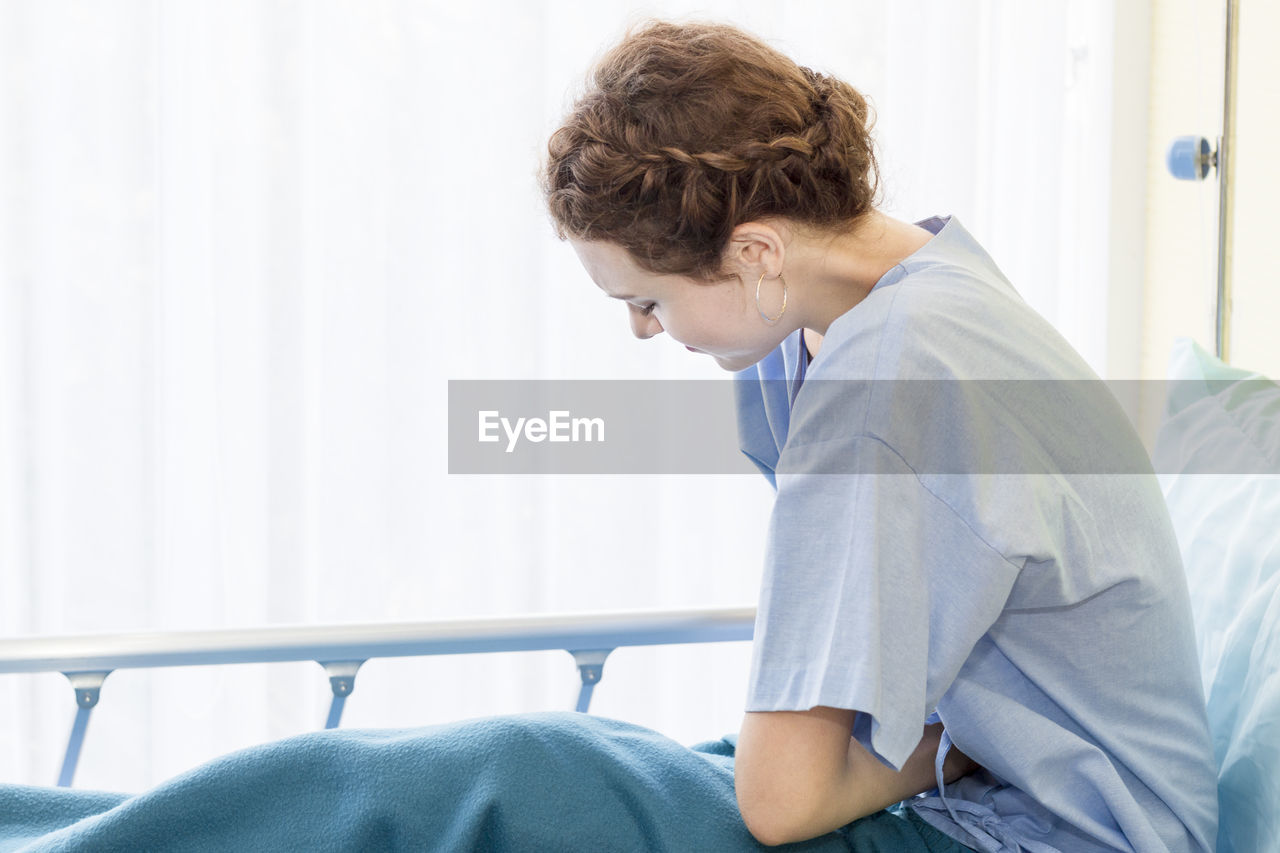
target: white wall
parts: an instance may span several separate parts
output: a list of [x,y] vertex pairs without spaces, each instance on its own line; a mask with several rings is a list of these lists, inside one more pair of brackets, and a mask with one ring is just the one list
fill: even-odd
[[1280,78],[1280,54],[1276,50],[1276,38],[1280,31],[1280,5],[1271,0],[1242,0],[1238,69],[1235,204],[1233,341],[1230,361],[1280,378],[1280,259],[1271,244],[1275,239],[1277,199],[1280,195]]
[[[1218,187],[1212,179],[1197,183],[1176,181],[1166,172],[1165,153],[1172,138],[1196,133],[1214,140],[1221,131],[1225,0],[1154,0],[1152,7],[1152,76],[1149,114],[1145,299],[1141,376],[1162,377],[1174,338],[1190,335],[1211,351],[1214,344],[1214,309],[1216,294]],[[1273,153],[1280,149],[1280,54],[1274,50],[1274,35],[1280,31],[1280,4],[1241,0],[1235,168],[1234,305],[1229,359],[1233,364],[1280,377],[1280,337],[1276,333],[1280,312],[1280,262],[1270,245],[1276,199],[1280,194],[1280,164]]]

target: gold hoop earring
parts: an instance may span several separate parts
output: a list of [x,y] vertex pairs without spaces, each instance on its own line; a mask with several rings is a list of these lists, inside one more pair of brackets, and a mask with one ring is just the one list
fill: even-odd
[[788,292],[785,280],[780,271],[777,277],[782,283],[783,291],[781,310],[775,316],[771,317],[765,314],[760,305],[760,291],[762,282],[766,273],[762,272],[757,284],[755,295],[755,299],[757,310],[761,317],[767,325],[775,325],[782,317],[785,313],[787,305],[787,300]]

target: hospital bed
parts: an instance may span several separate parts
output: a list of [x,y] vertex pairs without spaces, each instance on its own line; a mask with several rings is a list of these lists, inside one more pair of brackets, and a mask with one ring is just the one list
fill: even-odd
[[[272,850],[661,849],[753,849],[757,846],[737,816],[732,779],[733,737],[688,748],[644,727],[586,714],[611,652],[626,647],[749,641],[753,633],[754,607],[562,614],[393,624],[335,625],[0,639],[0,673],[64,673],[77,709],[56,787],[0,785],[0,850]],[[206,762],[143,793],[121,794],[70,789],[90,718],[110,673],[138,668],[277,663],[316,661],[316,678],[327,678],[332,697],[323,730],[252,747]],[[342,710],[356,690],[359,667],[373,659],[565,650],[581,681],[571,711],[516,714],[409,729],[341,729]],[[841,851],[844,845],[830,838],[811,849]]]
[[66,676],[78,707],[58,778],[58,786],[71,786],[93,708],[99,704],[103,682],[113,671],[140,668],[315,661],[327,678],[333,695],[324,728],[338,728],[345,702],[354,693],[358,668],[373,658],[564,650],[570,655],[582,682],[573,709],[587,713],[594,688],[602,681],[607,655],[621,647],[751,640],[755,612],[753,607],[729,608],[570,614],[402,623],[350,624],[263,627],[255,629],[18,638],[0,641],[0,674],[58,672]]
[[[1181,340],[1171,358],[1169,395],[1153,458],[1177,534],[1191,592],[1206,699],[1219,776],[1222,851],[1280,851],[1280,384],[1227,364],[1188,340]],[[70,785],[92,711],[110,672],[131,668],[315,660],[333,693],[325,728],[338,728],[345,703],[353,694],[360,665],[374,658],[559,649],[567,652],[581,679],[574,709],[586,713],[610,652],[621,647],[751,640],[754,609],[739,608],[556,615],[396,624],[340,625],[72,637],[33,637],[0,641],[0,673],[64,672],[77,708],[58,782]]]

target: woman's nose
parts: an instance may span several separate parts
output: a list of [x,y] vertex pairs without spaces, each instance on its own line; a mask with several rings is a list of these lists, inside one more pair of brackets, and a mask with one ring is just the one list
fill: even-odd
[[640,309],[633,309],[630,314],[630,321],[633,334],[640,339],[648,339],[662,332],[663,328],[657,317],[651,313],[646,315]]

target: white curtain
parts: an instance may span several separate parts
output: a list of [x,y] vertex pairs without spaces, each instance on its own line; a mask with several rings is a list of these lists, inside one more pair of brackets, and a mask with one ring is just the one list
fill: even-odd
[[[1100,365],[1106,357],[1092,331],[1106,305],[1105,169],[1112,81],[1109,2],[953,2],[620,2],[207,2],[22,0],[0,4],[0,628],[2,636],[390,620],[754,602],[771,493],[763,481],[732,477],[449,477],[446,464],[446,380],[468,378],[720,378],[716,366],[667,340],[631,340],[621,308],[598,293],[548,226],[534,182],[541,150],[592,58],[630,23],[650,15],[729,19],[764,35],[800,61],[846,78],[876,102],[888,212],[909,219],[956,213],[988,247],[1026,297]],[[137,790],[229,749],[318,727],[329,685],[314,664],[119,672],[107,679],[76,777],[80,786]],[[578,677],[567,654],[373,661],[362,670],[343,725],[394,726],[570,705]],[[611,658],[592,710],[653,726],[687,742],[720,735],[738,726],[749,649],[730,646],[620,651]],[[63,677],[0,675],[0,782],[52,783],[75,707]]]

